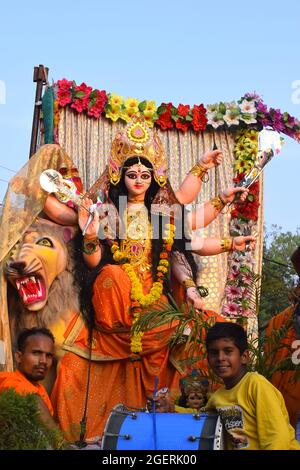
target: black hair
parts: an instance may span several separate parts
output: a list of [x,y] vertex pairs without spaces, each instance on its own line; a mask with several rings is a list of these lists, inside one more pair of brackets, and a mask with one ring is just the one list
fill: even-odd
[[17,342],[17,347],[18,351],[24,352],[25,351],[27,339],[32,336],[42,335],[46,336],[51,339],[53,343],[55,342],[55,338],[50,330],[44,327],[34,327],[32,328],[26,328],[21,331],[18,337]]
[[238,324],[234,323],[226,322],[216,322],[215,325],[208,329],[206,340],[206,348],[208,349],[210,345],[213,341],[226,338],[232,340],[237,348],[238,348],[241,354],[248,349],[247,335],[243,327]]

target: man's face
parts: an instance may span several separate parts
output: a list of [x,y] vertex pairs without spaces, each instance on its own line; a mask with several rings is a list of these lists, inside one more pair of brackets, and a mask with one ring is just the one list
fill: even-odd
[[234,343],[234,341],[228,338],[224,338],[212,341],[208,347],[208,362],[214,373],[224,381],[225,385],[229,384],[231,385],[237,383],[241,375],[243,367],[247,364],[248,356],[246,351],[241,354],[238,348]]
[[26,341],[24,351],[17,351],[15,354],[16,361],[18,365],[18,368],[23,375],[31,382],[35,383],[44,379],[48,370],[52,365],[54,353],[54,343],[49,337],[42,334],[34,335],[28,337]]

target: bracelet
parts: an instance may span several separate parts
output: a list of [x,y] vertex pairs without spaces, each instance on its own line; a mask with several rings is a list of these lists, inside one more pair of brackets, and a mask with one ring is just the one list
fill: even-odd
[[218,211],[220,211],[225,207],[226,203],[222,200],[220,196],[219,195],[211,200],[210,201],[211,205]]
[[92,239],[83,239],[83,244],[82,249],[84,253],[90,255],[96,252],[99,245],[99,241],[98,237],[96,237]]
[[[207,169],[203,168],[198,162],[190,171],[190,173],[197,177],[199,177],[203,182],[207,182],[208,180]],[[205,175],[207,175],[207,177],[205,180]]]
[[233,238],[231,237],[227,238],[225,238],[221,239],[221,247],[226,253],[226,251],[230,251],[232,250],[233,242]]
[[189,278],[185,279],[182,283],[185,289],[186,290],[191,287],[196,287],[196,285],[193,279],[192,278]]

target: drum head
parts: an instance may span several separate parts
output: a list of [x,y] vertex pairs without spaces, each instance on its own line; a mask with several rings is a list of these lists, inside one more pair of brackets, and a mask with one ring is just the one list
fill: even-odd
[[224,448],[223,428],[219,417],[215,414],[200,414],[196,415],[187,413],[155,413],[133,412],[129,411],[124,405],[119,405],[112,410],[107,423],[104,432],[102,443],[102,450],[220,450]]

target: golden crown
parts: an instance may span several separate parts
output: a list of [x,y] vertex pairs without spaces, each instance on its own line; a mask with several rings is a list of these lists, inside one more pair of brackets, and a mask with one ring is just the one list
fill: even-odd
[[167,166],[164,150],[161,142],[156,132],[150,129],[147,125],[142,115],[136,115],[128,125],[116,135],[113,141],[108,166],[110,182],[115,185],[120,181],[122,169],[126,161],[132,157],[142,157],[146,159],[152,164],[154,177],[155,181],[162,187],[166,184],[167,180],[166,172]]

